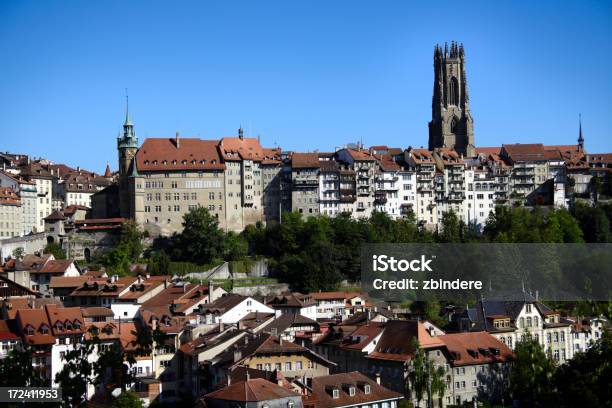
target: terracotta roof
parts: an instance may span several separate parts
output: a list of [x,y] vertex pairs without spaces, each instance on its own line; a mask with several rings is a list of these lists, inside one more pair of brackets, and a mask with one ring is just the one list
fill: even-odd
[[279,148],[262,148],[264,156],[262,163],[263,164],[267,165],[280,164],[282,163],[281,156],[281,149]]
[[84,276],[52,276],[50,282],[49,287],[54,288],[74,288],[82,286],[83,283],[91,279],[91,276],[82,275]]
[[184,170],[221,170],[225,169],[225,165],[223,164],[217,148],[218,141],[214,140],[203,140],[196,138],[179,138],[178,147],[176,138],[147,138],[138,151],[136,155],[137,171],[161,171]]
[[56,336],[64,334],[75,334],[84,333],[84,319],[81,313],[80,307],[69,307],[60,308],[56,305],[46,305],[45,309],[54,334]]
[[291,164],[292,168],[297,168],[295,169],[304,168],[320,168],[319,159],[319,155],[316,153],[294,153],[291,158]]
[[15,332],[14,328],[9,325],[9,321],[5,320],[0,320],[0,340],[4,340],[5,341],[9,340],[13,340],[15,341],[20,339],[20,338]]
[[235,383],[225,388],[210,393],[204,396],[204,399],[210,399],[241,402],[251,402],[266,401],[292,397],[299,397],[299,394],[277,385],[264,379],[258,378]]
[[539,144],[506,144],[502,145],[502,153],[506,152],[505,153],[513,162],[532,161],[541,161],[546,160],[544,147],[541,143]]
[[105,307],[85,307],[81,309],[81,310],[83,317],[87,317],[102,316],[109,317],[114,316],[114,315],[113,311],[109,308]]
[[363,325],[359,327],[348,336],[344,338],[340,346],[342,348],[348,349],[361,350],[375,339],[374,338],[381,334],[385,327],[385,323],[370,322],[366,325]]
[[397,171],[401,170],[401,166],[395,161],[388,158],[382,158],[378,160],[378,162],[380,166],[383,171]]
[[430,348],[443,346],[442,341],[437,337],[430,335],[425,325],[422,321],[412,320],[389,320],[386,324],[382,335],[376,346],[375,350],[366,357],[384,360],[406,361],[410,360],[414,352],[412,348],[412,339],[416,337],[421,348]]
[[69,267],[73,264],[73,260],[71,258],[66,260],[50,260],[44,263],[39,269],[31,271],[31,273],[65,273]]
[[267,157],[257,138],[223,137],[220,141],[218,146],[222,158],[226,161],[252,160],[259,162],[267,158]]
[[[55,343],[55,338],[52,333],[50,324],[46,313],[44,309],[19,309],[16,314],[16,319],[25,343],[36,345],[50,345]],[[32,335],[27,332],[28,328],[32,328]],[[43,333],[45,329],[47,333]]]
[[56,221],[65,220],[65,218],[63,214],[59,211],[58,210],[54,210],[51,214],[44,218],[45,221]]
[[210,312],[211,313],[224,313],[237,305],[245,299],[246,297],[236,294],[229,294],[221,297],[215,300],[214,302],[203,305],[201,305],[202,313]]
[[575,145],[545,145],[544,148],[545,150],[550,151],[572,152],[579,152],[579,145],[577,144]]
[[362,296],[360,293],[356,292],[332,291],[326,292],[311,292],[310,295],[314,300],[316,300],[343,299],[341,300],[349,299],[356,296]]
[[346,150],[353,159],[353,160],[358,161],[374,161],[376,160],[368,151],[364,150],[360,150],[351,148],[347,148]]
[[89,193],[94,193],[111,184],[111,181],[105,178],[89,172],[79,170],[75,170],[64,176],[64,183],[66,192]]
[[511,361],[514,357],[512,351],[503,343],[487,332],[478,332],[456,333],[438,336],[437,338],[443,342],[450,355],[451,366],[460,366],[491,363],[496,362],[504,362]]
[[272,307],[285,308],[301,308],[311,306],[316,303],[312,296],[303,294],[296,292],[290,292],[275,296],[267,301],[267,305]]
[[412,158],[416,164],[435,164],[435,163],[432,152],[426,149],[422,149],[418,148],[416,149],[412,149],[409,153]]
[[499,147],[477,147],[475,148],[476,154],[483,154],[487,155],[492,154],[499,154],[501,150],[501,146],[497,146]]
[[[326,376],[316,377],[312,378],[312,392],[316,399],[316,404],[317,408],[327,408],[351,406],[360,406],[378,401],[403,398],[402,394],[390,390],[382,386],[363,374],[355,371],[356,372],[334,374]],[[351,396],[349,393],[349,387],[355,387],[355,395]],[[333,389],[338,390],[339,394],[338,398],[333,398]],[[370,385],[370,392],[366,395],[364,385]]]
[[464,161],[459,153],[452,149],[446,148],[437,148],[435,151],[440,159],[441,159],[444,165],[464,164]]
[[21,205],[20,197],[19,197],[18,193],[14,191],[12,187],[0,187],[0,205],[12,205],[17,206]]
[[180,285],[173,283],[154,297],[143,303],[142,307],[145,308],[156,306],[170,306],[171,304],[175,304],[179,307],[192,304],[204,298],[208,295],[208,286],[206,285],[187,283]]
[[307,326],[313,326],[318,327],[318,323],[315,321],[300,314],[296,313],[285,313],[280,316],[274,319],[270,324],[266,325],[264,329],[266,332],[270,332],[272,329],[276,329],[278,334],[279,334],[291,327],[306,325]]

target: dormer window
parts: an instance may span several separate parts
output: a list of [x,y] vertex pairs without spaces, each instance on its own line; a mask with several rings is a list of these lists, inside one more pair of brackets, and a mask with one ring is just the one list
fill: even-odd
[[156,161],[155,159],[153,162],[153,165],[157,165],[158,163],[157,159]]
[[25,329],[27,335],[33,335],[34,333],[34,328],[32,326],[28,325]]
[[167,160],[163,160],[162,163],[163,165],[167,165]]
[[76,330],[80,330],[81,326],[79,321],[77,319],[74,323],[74,329]]
[[338,399],[339,397],[339,391],[338,389],[334,389],[332,392],[332,396],[334,399]]
[[349,396],[355,396],[356,390],[354,386],[350,386],[349,389]]
[[181,164],[182,163],[184,165],[188,164],[187,163],[187,161],[186,160],[182,160]]
[[366,394],[370,394],[371,392],[371,388],[370,384],[365,384],[364,387],[364,393]]
[[173,165],[176,165],[177,163],[176,159],[175,161],[174,159],[172,162]]
[[49,332],[49,327],[46,325],[42,325],[40,329],[41,333],[44,334],[48,334]]
[[73,326],[71,322],[67,322],[66,325],[66,330],[72,330],[73,328]]

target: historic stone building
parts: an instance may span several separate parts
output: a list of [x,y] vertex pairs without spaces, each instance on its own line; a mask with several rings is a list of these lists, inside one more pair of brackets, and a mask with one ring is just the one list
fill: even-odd
[[434,83],[432,103],[432,119],[429,123],[429,150],[444,147],[456,150],[457,152],[471,157],[475,155],[475,147],[473,127],[473,121],[470,110],[465,65],[465,57],[463,45],[452,42],[449,50],[446,44],[443,50],[439,45],[435,45],[434,56]]

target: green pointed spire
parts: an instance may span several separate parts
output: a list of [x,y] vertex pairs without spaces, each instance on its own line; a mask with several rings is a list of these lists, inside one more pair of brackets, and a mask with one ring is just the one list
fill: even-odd
[[126,114],[124,126],[133,126],[130,115],[129,110],[129,98],[127,94],[127,89],[126,92]]

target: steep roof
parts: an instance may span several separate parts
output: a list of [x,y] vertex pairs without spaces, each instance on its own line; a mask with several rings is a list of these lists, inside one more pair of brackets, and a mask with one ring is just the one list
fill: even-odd
[[[312,380],[312,393],[316,399],[316,406],[319,408],[328,408],[350,406],[360,406],[374,402],[392,399],[402,399],[403,395],[394,391],[389,390],[363,374],[355,371],[356,372],[334,374],[326,376],[314,377]],[[355,395],[351,396],[348,391],[350,386],[355,387]],[[332,389],[337,389],[339,393],[338,398],[333,398]],[[370,385],[370,392],[366,395],[364,385]]]
[[36,273],[40,274],[45,273],[65,273],[68,269],[74,262],[72,259],[67,259],[65,260],[50,260],[44,263],[39,269],[31,271],[31,273]]
[[267,158],[267,156],[260,144],[258,139],[254,138],[228,137],[225,137],[220,140],[218,147],[222,158],[226,161],[231,161],[250,160],[259,162]]
[[502,152],[514,162],[537,161],[541,161],[546,160],[544,146],[540,143],[536,144],[502,144]]
[[214,140],[203,140],[196,138],[179,138],[177,143],[177,138],[147,138],[136,154],[136,160],[138,171],[166,171],[189,170],[223,170],[225,166],[222,161],[217,148],[218,141]]
[[391,320],[386,323],[384,331],[373,352],[368,355],[367,358],[372,358],[386,360],[407,361],[411,359],[414,352],[412,345],[412,339],[417,338],[420,348],[431,348],[443,346],[442,342],[438,336],[432,336],[423,322],[415,320]]
[[299,394],[277,385],[264,379],[258,378],[236,383],[222,389],[210,393],[204,396],[205,399],[211,399],[241,402],[252,402],[267,401],[291,397],[299,397]]
[[447,334],[436,337],[443,342],[450,355],[451,364],[454,366],[461,366],[511,361],[514,357],[512,351],[503,343],[485,331],[473,332]]
[[319,159],[319,155],[316,153],[294,153],[291,157],[291,164],[292,168],[298,169],[305,168],[319,168],[320,166]]

